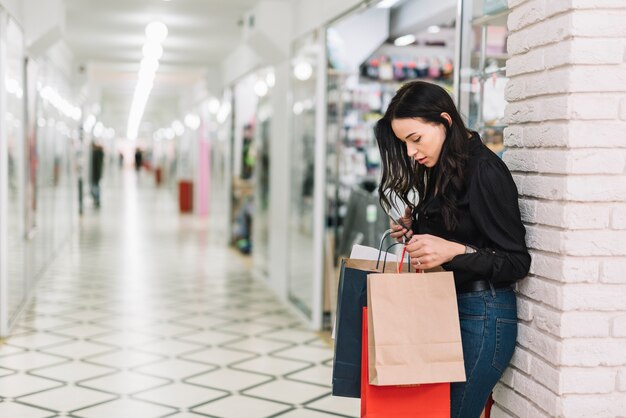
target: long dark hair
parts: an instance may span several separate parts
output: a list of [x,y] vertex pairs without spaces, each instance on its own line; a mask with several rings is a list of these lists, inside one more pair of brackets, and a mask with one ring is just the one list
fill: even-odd
[[[375,127],[375,134],[381,155],[382,167],[382,178],[378,189],[381,204],[388,212],[392,206],[401,213],[393,196],[397,196],[404,204],[413,210],[421,208],[424,203],[424,197],[430,187],[436,189],[441,201],[444,224],[447,230],[451,231],[455,229],[458,223],[458,195],[463,186],[464,173],[469,150],[468,130],[465,125],[449,94],[441,86],[421,81],[414,81],[403,85],[396,93],[382,119],[378,121]],[[424,121],[444,125],[447,134],[437,164],[432,168],[419,165],[407,155],[407,145],[396,137],[391,126],[392,119],[419,118]],[[410,196],[417,191],[419,202],[416,207]],[[452,121],[451,125],[440,115],[444,112],[451,116]]]

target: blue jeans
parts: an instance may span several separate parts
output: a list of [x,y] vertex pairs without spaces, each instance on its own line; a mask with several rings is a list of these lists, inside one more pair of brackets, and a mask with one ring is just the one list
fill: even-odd
[[451,418],[479,418],[481,413],[492,390],[501,377],[508,365],[515,349],[517,333],[517,320],[516,297],[513,289],[507,288],[477,292],[464,293],[457,296],[459,314],[466,375],[466,382],[451,383]]

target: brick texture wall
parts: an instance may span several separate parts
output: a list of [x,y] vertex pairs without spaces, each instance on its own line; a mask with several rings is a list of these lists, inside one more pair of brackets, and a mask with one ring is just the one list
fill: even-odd
[[533,258],[530,275],[518,285],[520,319],[518,345],[512,363],[494,393],[496,403],[492,416],[533,418],[548,417],[626,417],[626,0],[508,0],[510,6],[507,74],[510,78],[506,91],[508,128],[505,133],[506,152],[504,159],[512,171],[519,189],[522,216],[527,228],[527,239]]

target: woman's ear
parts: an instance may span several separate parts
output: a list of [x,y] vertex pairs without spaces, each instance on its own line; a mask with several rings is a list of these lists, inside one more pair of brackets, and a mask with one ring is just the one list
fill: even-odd
[[452,125],[452,119],[448,113],[444,112],[443,112],[439,115],[443,118],[448,122],[449,127],[453,126]]

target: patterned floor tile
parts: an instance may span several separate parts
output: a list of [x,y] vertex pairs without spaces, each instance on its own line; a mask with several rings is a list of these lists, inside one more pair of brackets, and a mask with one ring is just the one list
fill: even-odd
[[358,417],[360,414],[360,399],[339,397],[329,396],[323,398],[307,404],[307,408],[327,412],[348,416]]
[[325,366],[321,366],[317,365],[313,367],[302,371],[294,373],[288,374],[285,379],[299,381],[321,385],[330,386],[332,382],[332,368]]
[[51,380],[37,377],[20,374],[16,374],[1,378],[0,379],[0,397],[7,398],[14,398],[60,386],[63,384]]
[[122,369],[127,368],[131,368],[149,364],[163,359],[165,357],[162,356],[134,351],[128,350],[119,350],[108,354],[104,354],[91,357],[87,360],[91,363]]
[[234,369],[245,371],[250,371],[270,375],[276,375],[281,376],[285,374],[309,367],[311,363],[282,359],[279,359],[267,357],[261,357],[238,363],[236,365],[230,366]]
[[122,331],[118,332],[115,332],[105,335],[88,339],[93,342],[97,342],[111,345],[119,347],[131,347],[144,344],[155,341],[159,339],[157,336],[144,334],[143,333],[128,331]]
[[69,341],[73,338],[71,338],[45,333],[37,332],[39,333],[24,334],[9,338],[7,342],[14,346],[32,349],[37,349]]
[[231,348],[246,351],[253,353],[266,354],[293,346],[293,344],[285,342],[280,342],[260,339],[255,337],[251,337],[244,340],[239,341],[232,343],[224,344],[222,348]]
[[172,340],[160,340],[158,341],[134,347],[134,350],[156,354],[166,356],[176,356],[180,355],[201,349],[204,345]]
[[226,325],[232,323],[233,321],[221,318],[212,317],[207,315],[185,315],[171,320],[172,323],[195,327],[201,329],[205,330],[211,328],[221,325]]
[[255,358],[258,355],[251,353],[238,351],[236,350],[217,347],[213,347],[205,350],[198,351],[180,356],[183,359],[191,360],[209,364],[226,366],[238,362],[249,359]]
[[276,380],[245,391],[244,390],[243,394],[271,400],[294,404],[302,404],[330,393],[330,388],[327,388],[315,385],[283,380]]
[[31,405],[50,409],[65,413],[115,399],[117,396],[106,394],[101,392],[83,388],[70,386],[48,390],[41,393],[20,397],[19,401]]
[[20,404],[15,402],[8,401],[0,402],[0,417],[13,418],[48,418],[56,415],[52,412],[37,408]]
[[318,337],[314,332],[310,331],[305,331],[293,329],[281,329],[283,330],[274,331],[266,333],[259,335],[259,338],[267,339],[290,342],[292,343],[301,344],[311,340],[317,339]]
[[72,414],[81,418],[153,418],[162,417],[169,412],[175,411],[174,409],[167,407],[146,402],[129,399],[120,399],[81,410]]
[[276,418],[338,418],[339,416],[335,414],[331,414],[312,410],[304,409],[299,408],[288,412],[283,414],[277,415]]
[[80,386],[99,390],[110,393],[126,395],[146,390],[172,382],[166,379],[153,377],[131,372],[124,371],[122,372],[80,382]]
[[55,334],[69,337],[82,339],[94,336],[100,335],[111,332],[111,328],[88,324],[81,324],[68,327],[59,328],[55,329]]
[[135,371],[140,372],[148,375],[173,379],[178,380],[215,369],[216,366],[204,364],[178,359],[170,359],[141,367],[135,368],[132,370]]
[[270,331],[276,328],[276,326],[258,324],[250,322],[239,322],[241,323],[230,324],[222,326],[214,327],[215,331],[222,331],[239,334],[246,336],[253,336],[262,333]]
[[181,341],[192,342],[206,345],[207,346],[214,346],[242,340],[242,336],[230,333],[221,332],[210,330],[205,330],[203,331],[188,333],[178,336],[177,339]]
[[205,388],[183,383],[176,383],[154,389],[134,395],[133,398],[152,402],[163,405],[180,408],[191,408],[198,405],[215,400],[228,394],[223,391]]
[[317,362],[315,363],[326,361],[332,359],[334,354],[332,350],[328,348],[320,348],[301,345],[272,353],[272,356],[275,357],[299,360],[305,360],[311,362]]
[[58,366],[43,368],[32,372],[32,374],[61,381],[70,382],[76,382],[113,373],[117,370],[113,368],[94,365],[78,361],[74,361],[69,363],[65,363]]
[[209,372],[192,378],[186,379],[186,382],[217,389],[233,392],[240,391],[259,384],[271,381],[272,377],[253,373],[227,369],[220,369],[218,370]]
[[65,363],[69,360],[56,356],[34,352],[26,352],[24,353],[20,353],[0,358],[0,367],[20,371],[27,371],[61,363]]
[[240,396],[229,396],[229,397],[215,401],[194,409],[195,411],[217,417],[224,418],[266,418],[277,414],[284,411],[287,411],[293,407],[287,405],[263,400]]
[[48,347],[43,350],[46,353],[53,354],[76,359],[82,359],[118,349],[116,347],[84,341],[72,341],[72,342],[56,345],[52,347]]

